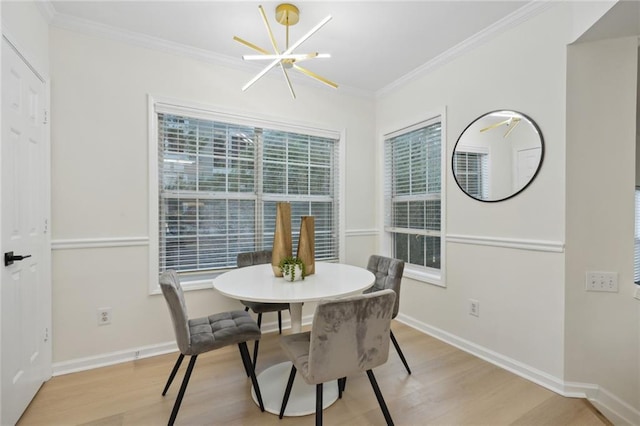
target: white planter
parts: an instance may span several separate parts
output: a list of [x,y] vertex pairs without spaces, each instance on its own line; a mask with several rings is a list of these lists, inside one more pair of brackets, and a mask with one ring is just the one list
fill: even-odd
[[283,272],[283,277],[286,281],[290,281],[292,282],[302,280],[302,269],[300,265],[295,265],[294,277],[292,279],[291,273],[287,274]]

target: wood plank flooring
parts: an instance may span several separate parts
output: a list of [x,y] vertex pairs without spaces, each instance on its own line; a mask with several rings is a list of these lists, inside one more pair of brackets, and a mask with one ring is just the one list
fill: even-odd
[[[380,387],[396,425],[612,425],[587,400],[566,398],[402,324],[394,321],[392,328],[413,371],[409,376],[391,344],[388,363],[374,370]],[[85,425],[89,426],[162,425],[167,423],[187,363],[186,359],[166,397],[160,395],[178,354],[169,354],[78,373],[55,377],[45,383],[17,425]],[[276,415],[260,412],[250,397],[250,382],[244,372],[237,347],[233,346],[201,355],[198,359],[177,419],[176,425],[314,425],[314,416],[288,417],[280,421]],[[385,425],[384,419],[366,375],[348,377],[347,388],[343,397],[324,411],[324,425]],[[277,332],[262,335],[257,371],[286,359],[279,347]]]

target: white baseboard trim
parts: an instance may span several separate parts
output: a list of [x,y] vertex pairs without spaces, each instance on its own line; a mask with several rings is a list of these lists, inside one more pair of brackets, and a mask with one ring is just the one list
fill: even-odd
[[53,364],[53,376],[56,376],[93,369],[149,357],[175,352],[178,350],[177,346],[175,342],[167,342],[165,343],[151,345],[119,351],[71,360]]
[[403,314],[399,314],[396,320],[413,328],[504,369],[546,388],[565,397],[586,398],[603,414],[616,425],[640,425],[640,411],[623,401],[610,392],[596,384],[568,382],[518,361],[461,338],[445,331],[429,325]]
[[[161,355],[178,351],[175,341],[145,346],[92,356],[52,364],[53,376],[58,376],[103,367],[150,357]],[[263,323],[261,328],[263,333],[278,333],[278,325],[277,320],[272,322]],[[307,315],[302,318],[302,325],[310,325],[314,315]],[[291,321],[287,318],[283,318],[282,325],[283,329],[289,329],[291,326]]]

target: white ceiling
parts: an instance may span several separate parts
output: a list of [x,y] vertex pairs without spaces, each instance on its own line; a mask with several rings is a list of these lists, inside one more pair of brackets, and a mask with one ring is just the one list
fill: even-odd
[[[290,45],[329,14],[333,19],[297,49],[296,53],[318,52],[331,54],[331,59],[316,59],[305,62],[305,67],[337,83],[342,87],[369,93],[375,93],[456,46],[515,14],[517,10],[527,5],[530,1],[367,1],[311,1],[299,0],[293,3],[300,9],[300,22],[290,29]],[[164,40],[196,50],[210,53],[232,65],[247,69],[247,65],[257,73],[266,63],[243,64],[241,55],[257,53],[233,40],[233,36],[237,36],[269,50],[271,45],[257,7],[262,3],[280,47],[284,45],[285,27],[275,22],[275,7],[282,2],[226,1],[66,1],[50,0],[49,9],[53,14],[52,22],[62,26],[81,23],[85,29],[97,22],[101,28],[124,30],[130,38],[133,32],[157,41]],[[281,74],[271,70],[280,78]]]

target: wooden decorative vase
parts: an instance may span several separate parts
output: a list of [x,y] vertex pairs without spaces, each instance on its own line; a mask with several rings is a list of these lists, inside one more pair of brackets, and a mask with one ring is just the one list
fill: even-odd
[[282,277],[283,275],[279,265],[281,260],[292,255],[291,216],[291,208],[290,203],[284,202],[278,202],[276,205],[276,213],[275,228],[272,252],[272,259],[271,263],[273,272],[276,277]]
[[304,262],[306,269],[306,276],[314,274],[315,270],[315,220],[313,216],[302,216],[300,229],[299,242],[296,256]]

